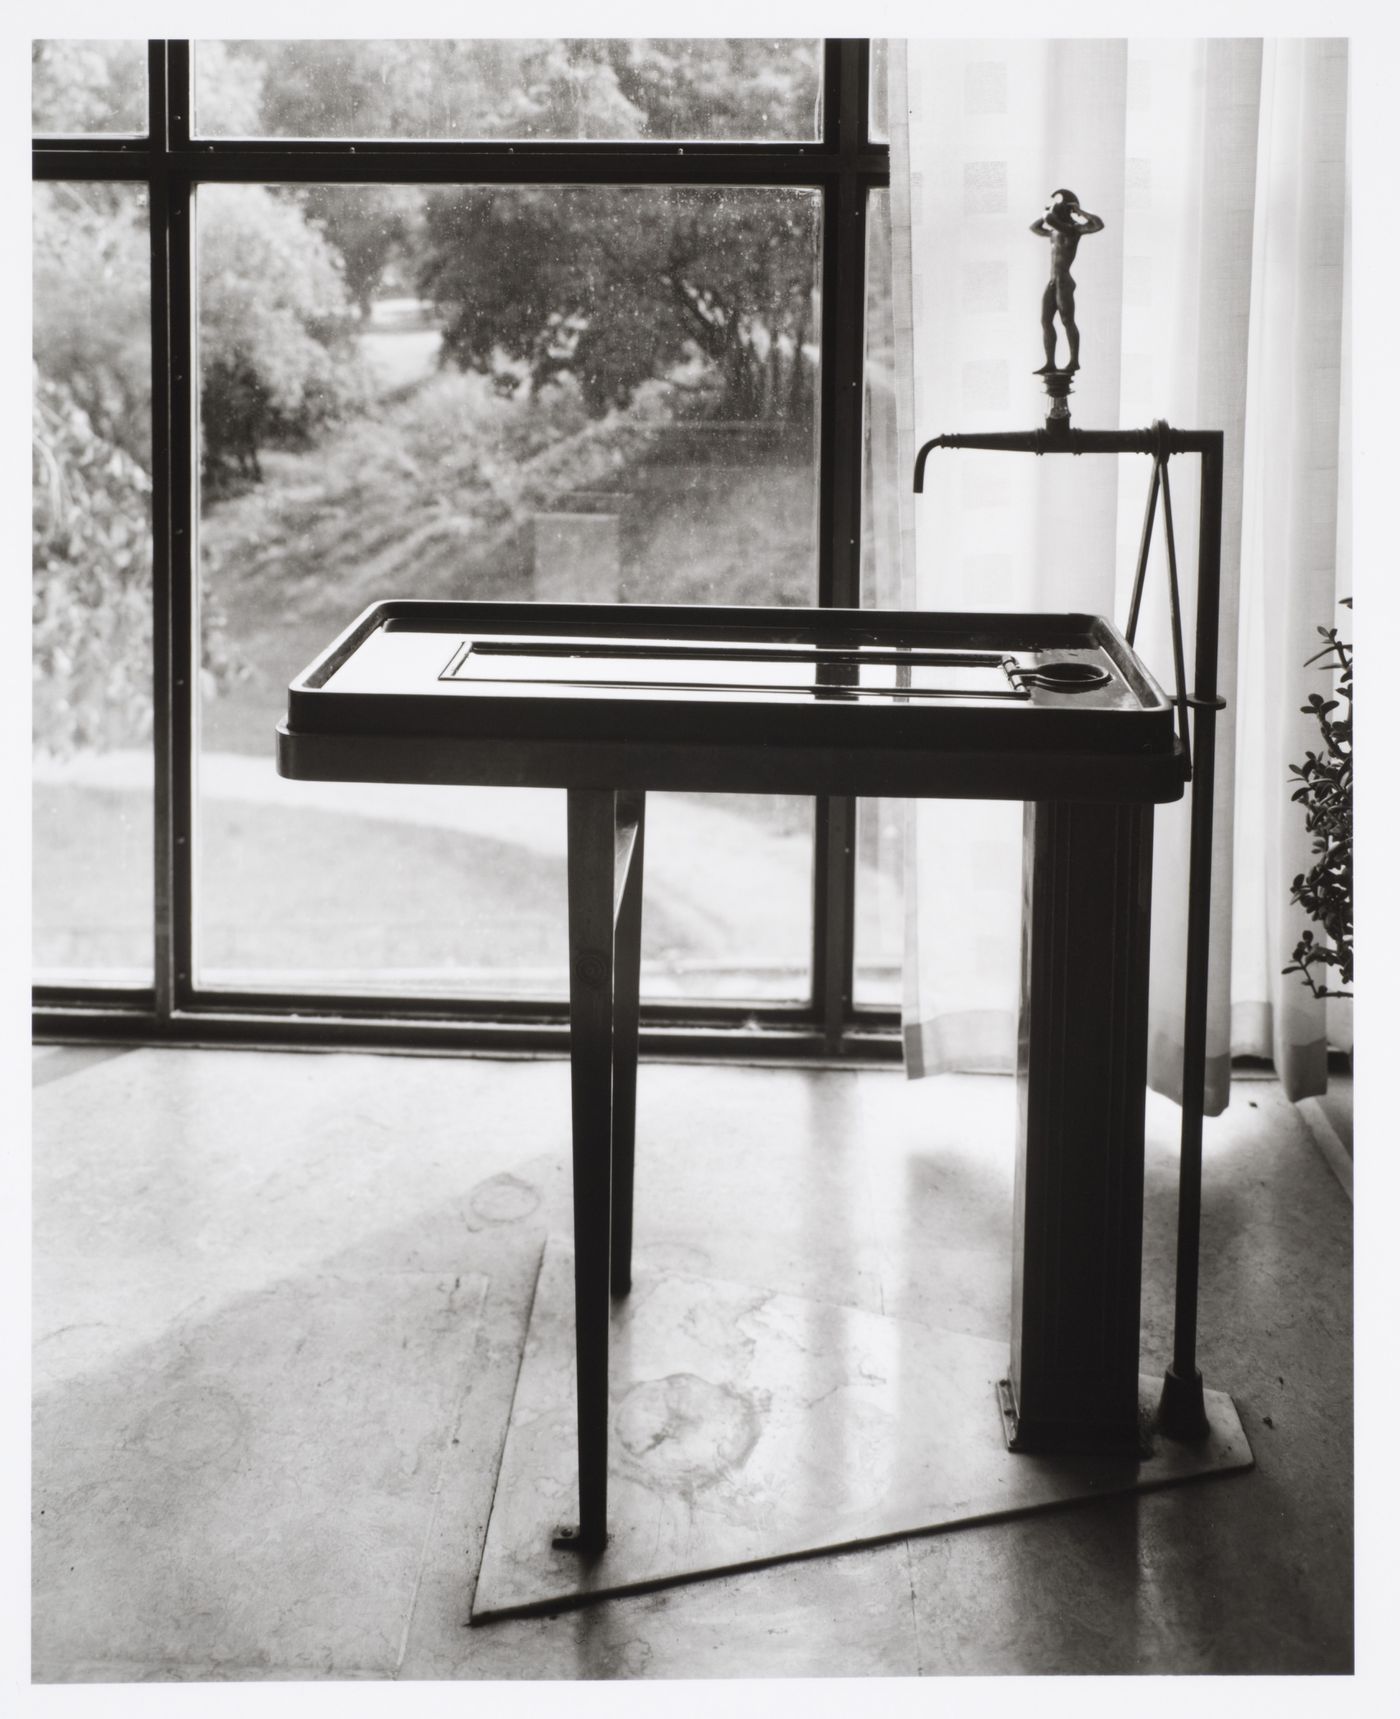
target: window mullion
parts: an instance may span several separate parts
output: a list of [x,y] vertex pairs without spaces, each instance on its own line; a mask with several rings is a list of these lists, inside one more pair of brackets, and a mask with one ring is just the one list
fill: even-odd
[[[826,191],[823,278],[821,476],[822,507],[820,597],[823,606],[857,608],[860,598],[859,546],[862,460],[865,251],[865,186],[858,159],[866,129],[867,59],[864,43],[850,40],[827,43],[827,142],[838,151],[842,170]],[[853,1003],[856,801],[843,795],[817,800],[814,878],[813,971],[814,1000],[828,1049],[840,1050]]]
[[[163,372],[154,415],[159,443],[154,460],[154,484],[166,540],[156,559],[161,596],[156,652],[161,684],[157,705],[157,1007],[164,1016],[188,1004],[192,989],[193,895],[193,732],[197,669],[193,551],[195,506],[194,407],[193,198],[190,176],[173,165],[172,157],[189,139],[190,44],[175,40],[164,44],[161,128],[152,132],[153,227],[161,227],[160,286],[162,316],[152,330],[159,342]],[[155,205],[156,183],[160,188],[159,221]]]
[[171,234],[168,162],[169,109],[166,43],[153,39],[148,45],[148,157],[150,270],[152,625],[154,820],[154,983],[156,1016],[168,1021],[174,1007],[176,962],[175,857],[173,770],[174,752],[172,630],[173,586],[171,513],[173,488],[170,397],[171,317]]

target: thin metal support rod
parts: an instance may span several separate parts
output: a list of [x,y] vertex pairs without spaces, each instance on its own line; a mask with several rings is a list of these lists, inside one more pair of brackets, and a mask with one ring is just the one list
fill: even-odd
[[1223,439],[1217,435],[1202,449],[1194,677],[1195,685],[1195,770],[1191,791],[1191,803],[1181,1129],[1173,1361],[1165,1376],[1159,1415],[1160,1430],[1179,1440],[1200,1439],[1208,1434],[1201,1374],[1196,1366],[1205,1063],[1208,992],[1218,625],[1222,521]]
[[1161,459],[1157,466],[1161,477],[1163,513],[1168,559],[1168,584],[1178,728],[1184,751],[1187,779],[1191,777],[1192,757],[1190,722],[1186,688],[1186,675],[1180,601],[1169,478],[1166,461]]
[[1159,461],[1154,461],[1140,540],[1139,553],[1125,636],[1130,646],[1134,643],[1149,558],[1162,470]]

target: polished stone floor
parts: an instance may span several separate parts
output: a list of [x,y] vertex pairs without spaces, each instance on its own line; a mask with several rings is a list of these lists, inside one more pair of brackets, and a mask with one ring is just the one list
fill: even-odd
[[[467,1625],[540,1260],[548,1236],[568,1232],[568,1083],[565,1063],[153,1049],[114,1052],[53,1046],[34,1052],[33,1678],[39,1682],[170,1680],[728,1678],[1095,1672],[1346,1672],[1352,1660],[1351,1205],[1301,1120],[1270,1079],[1239,1081],[1229,1113],[1207,1123],[1200,1362],[1208,1385],[1232,1394],[1257,1462],[1252,1471],[633,1596],[550,1616]],[[1008,1329],[1014,1090],[1000,1077],[949,1077],[909,1084],[895,1071],[808,1071],[644,1064],[639,1088],[638,1262],[995,1339]],[[1143,1330],[1143,1370],[1160,1371],[1169,1353],[1177,1111],[1150,1096]]]

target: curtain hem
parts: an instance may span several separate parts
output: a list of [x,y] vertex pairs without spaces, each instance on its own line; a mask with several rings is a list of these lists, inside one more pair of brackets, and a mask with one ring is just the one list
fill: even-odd
[[905,1024],[903,1034],[906,1075],[911,1079],[951,1072],[986,1074],[1016,1073],[1017,1015],[1007,1010],[957,1011]]

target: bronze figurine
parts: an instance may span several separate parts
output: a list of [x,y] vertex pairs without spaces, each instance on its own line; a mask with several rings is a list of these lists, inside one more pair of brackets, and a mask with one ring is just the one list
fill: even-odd
[[[1051,275],[1042,298],[1041,319],[1045,353],[1045,364],[1033,373],[1040,375],[1071,374],[1079,369],[1079,333],[1075,319],[1074,282],[1070,269],[1081,237],[1103,231],[1103,219],[1080,209],[1076,193],[1066,189],[1054,190],[1044,214],[1031,225],[1031,232],[1051,240]],[[1054,318],[1058,311],[1069,345],[1069,362],[1062,372],[1056,364],[1056,334]]]

